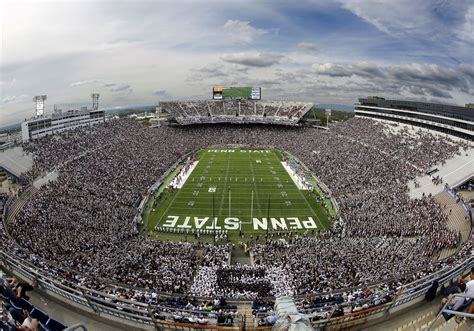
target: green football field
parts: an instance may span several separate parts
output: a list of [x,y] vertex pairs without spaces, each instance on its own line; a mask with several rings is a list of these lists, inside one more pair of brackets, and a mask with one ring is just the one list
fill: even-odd
[[282,158],[280,151],[273,150],[227,149],[204,149],[197,154],[197,164],[181,188],[159,190],[154,198],[150,201],[148,209],[145,213],[145,222],[148,232],[157,238],[170,236],[176,232],[188,234],[197,229],[203,234],[212,234],[215,228],[217,232],[225,231],[231,239],[238,238],[241,230],[246,236],[266,233],[267,229],[274,232],[295,231],[301,233],[327,230],[330,226],[328,212],[316,200],[317,192],[299,189],[281,162]]

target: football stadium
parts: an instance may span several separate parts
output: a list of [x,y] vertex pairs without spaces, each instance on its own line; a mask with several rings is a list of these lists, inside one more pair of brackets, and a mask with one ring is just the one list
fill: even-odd
[[[285,309],[300,317],[302,327],[335,329],[354,328],[379,322],[387,313],[396,315],[425,297],[432,287],[447,288],[452,280],[468,275],[473,265],[471,232],[472,220],[470,193],[473,154],[472,141],[391,119],[383,120],[360,116],[326,127],[304,121],[304,114],[315,106],[308,103],[227,99],[219,100],[161,102],[160,112],[170,115],[156,126],[131,118],[110,118],[92,108],[69,116],[70,126],[61,115],[38,116],[23,123],[23,144],[5,149],[2,165],[7,176],[16,176],[21,184],[13,196],[3,195],[2,268],[13,276],[26,280],[30,290],[38,287],[56,299],[75,304],[127,329],[181,328],[270,329],[278,325],[271,322]],[[1,291],[11,310],[25,309],[48,330],[67,327],[11,290],[7,281]],[[57,133],[37,124],[39,120],[64,123]],[[431,315],[424,318],[425,324],[443,322]],[[18,172],[21,163],[29,170]],[[75,117],[90,118],[78,123]]]
[[[104,52],[111,62],[100,62],[114,74],[91,74],[93,58],[75,53],[72,65],[59,55],[40,54],[39,61],[47,66],[49,56],[64,74],[82,69],[77,81],[68,82],[64,95],[51,87],[50,95],[41,95],[21,78],[22,66],[2,64],[3,105],[0,123],[8,123],[9,116],[23,119],[0,134],[0,267],[1,331],[144,330],[398,330],[472,330],[474,313],[474,239],[472,235],[474,198],[474,106],[466,97],[472,98],[472,65],[463,64],[447,69],[431,63],[425,73],[421,64],[370,67],[369,63],[311,65],[311,75],[318,75],[327,103],[317,103],[314,88],[304,95],[308,71],[298,70],[296,59],[313,60],[320,47],[303,41],[292,54],[264,52],[257,56],[244,52],[216,56],[225,66],[191,68],[186,79],[174,67],[161,69],[169,87],[152,91],[144,87],[158,62],[150,52],[153,42],[120,36],[87,50],[101,58]],[[228,19],[219,33],[233,29],[229,40],[211,39],[223,43],[222,52],[233,47],[245,49],[259,38],[280,38],[280,30],[263,25],[254,28],[250,22]],[[160,23],[146,14],[156,6],[140,4],[120,14],[100,12],[100,17],[117,15],[113,30],[132,17],[140,33]],[[181,33],[167,50],[212,47],[202,40],[190,42]],[[266,70],[281,65],[274,75],[298,85],[298,92],[265,80]],[[346,100],[353,100],[349,110],[336,103],[346,84],[350,90]],[[72,101],[77,90],[91,95],[91,106]],[[154,98],[150,105],[139,104],[141,88]],[[180,17],[179,31],[198,27]],[[365,29],[368,23],[353,22],[351,26]],[[6,96],[21,85],[21,95]],[[184,86],[195,86],[187,92],[176,93]],[[176,31],[164,28],[161,38]],[[138,75],[124,82],[128,71]],[[210,77],[212,84],[207,84],[197,77]],[[203,31],[187,32],[197,39]],[[162,7],[163,17],[174,17]],[[368,77],[374,82],[356,85]],[[41,80],[42,90],[52,82]],[[287,65],[295,72],[282,74]],[[200,8],[189,3],[199,17]],[[137,56],[130,67],[131,52]],[[207,91],[205,96],[191,91]],[[365,97],[365,92],[379,94]]]

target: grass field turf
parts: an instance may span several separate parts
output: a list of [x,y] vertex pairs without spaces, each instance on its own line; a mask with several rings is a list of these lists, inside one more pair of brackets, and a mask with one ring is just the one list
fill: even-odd
[[[323,231],[328,229],[330,225],[327,212],[316,200],[314,194],[308,191],[298,189],[290,176],[281,164],[282,158],[281,154],[278,150],[216,149],[206,149],[199,152],[197,158],[199,162],[181,189],[176,189],[162,193],[156,204],[153,198],[145,215],[145,223],[148,231],[153,237],[165,240],[174,239],[179,240],[180,236],[175,234],[154,232],[155,227],[165,225],[167,220],[170,216],[179,217],[181,225],[186,217],[209,217],[209,221],[206,225],[212,225],[213,205],[213,193],[214,195],[214,213],[218,220],[215,226],[224,226],[224,219],[230,217],[239,219],[242,223],[242,231],[247,235],[254,235],[266,232],[261,229],[255,230],[250,218],[266,218],[268,213],[268,202],[270,198],[270,218],[285,218],[296,217],[303,220],[311,217],[315,222],[319,230]],[[240,230],[228,230],[230,239],[238,238]],[[192,220],[188,224],[194,228],[195,225]],[[252,190],[253,192],[253,211],[252,208]],[[215,187],[215,193],[210,192]],[[302,228],[299,232],[306,231]]]

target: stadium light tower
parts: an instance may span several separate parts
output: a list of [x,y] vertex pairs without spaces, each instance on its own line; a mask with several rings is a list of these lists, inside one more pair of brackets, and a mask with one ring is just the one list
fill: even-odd
[[47,96],[45,95],[41,95],[37,96],[34,96],[32,101],[36,103],[36,116],[42,116],[44,113],[44,102],[47,98]]
[[99,106],[99,98],[100,94],[98,93],[93,93],[92,95],[91,93],[92,101],[93,101],[92,110],[98,110]]
[[160,122],[161,116],[161,105],[155,108],[155,113],[157,120],[158,126],[161,126],[161,120]]

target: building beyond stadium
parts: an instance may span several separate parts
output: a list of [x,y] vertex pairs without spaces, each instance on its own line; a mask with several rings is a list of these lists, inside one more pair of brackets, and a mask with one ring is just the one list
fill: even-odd
[[102,110],[89,110],[86,109],[82,110],[71,110],[64,113],[58,113],[47,116],[36,117],[26,120],[22,124],[22,138],[23,142],[36,139],[44,136],[54,134],[69,129],[71,129],[83,126],[90,126],[99,123],[105,122],[105,112]]
[[355,116],[384,119],[413,125],[423,127],[453,135],[470,140],[474,140],[474,104],[466,104],[466,107],[431,103],[396,100],[387,100],[381,97],[371,96],[373,97],[360,98],[358,103],[354,104]]

